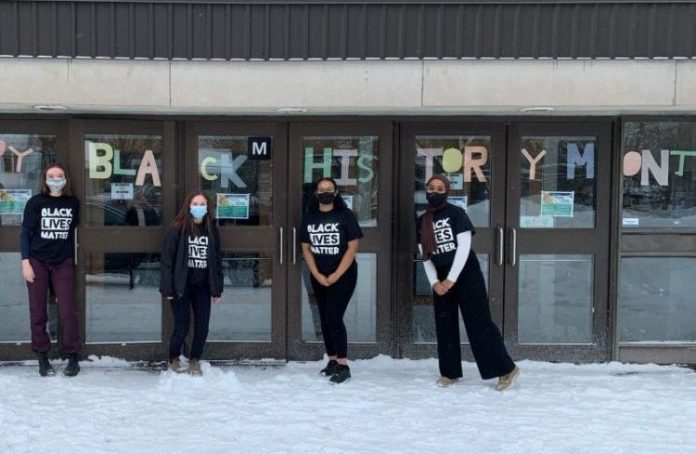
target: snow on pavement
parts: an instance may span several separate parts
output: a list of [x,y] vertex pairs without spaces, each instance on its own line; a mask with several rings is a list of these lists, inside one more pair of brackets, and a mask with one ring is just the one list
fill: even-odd
[[436,388],[437,364],[435,360],[395,360],[384,356],[350,363],[354,379],[336,387],[317,374],[324,362],[291,363],[275,367],[236,366],[215,368],[203,362],[203,378],[130,367],[127,362],[106,358],[83,362],[81,375],[70,379],[59,374],[66,363],[55,362],[59,375],[41,379],[34,365],[0,367],[0,453],[221,453],[433,453],[437,452],[506,453],[679,453],[696,452],[696,372],[673,366],[606,364],[577,365],[522,361],[519,385],[501,394],[492,389],[494,381],[481,381],[473,363],[464,363],[464,378],[452,388]]

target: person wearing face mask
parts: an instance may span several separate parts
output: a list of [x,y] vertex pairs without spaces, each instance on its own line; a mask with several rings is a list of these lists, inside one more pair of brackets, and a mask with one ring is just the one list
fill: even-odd
[[165,238],[161,259],[160,293],[171,302],[174,326],[169,345],[169,369],[176,372],[184,372],[179,358],[190,324],[189,316],[192,308],[194,319],[194,333],[189,358],[188,372],[192,375],[202,375],[200,361],[207,338],[211,311],[211,302],[219,303],[223,290],[223,279],[219,232],[213,216],[207,196],[200,191],[189,195],[185,200],[180,211],[174,219]]
[[499,330],[492,320],[484,278],[476,254],[471,248],[472,236],[476,232],[464,209],[447,203],[450,186],[449,180],[441,176],[433,176],[426,184],[427,210],[417,221],[418,247],[423,259],[425,272],[433,290],[434,307],[440,376],[436,384],[443,386],[449,386],[455,383],[462,375],[458,311],[461,312],[472,351],[480,374],[483,379],[499,378],[494,389],[502,391],[510,387],[519,375],[519,370],[508,354]]
[[74,278],[75,274],[74,253],[75,229],[79,222],[79,202],[72,194],[68,174],[64,166],[58,163],[52,163],[42,171],[42,187],[40,193],[29,199],[25,205],[20,239],[23,276],[27,284],[30,310],[32,349],[37,355],[40,376],[55,376],[55,372],[48,359],[48,354],[51,344],[46,328],[47,318],[47,300],[49,285],[53,287],[57,301],[61,328],[63,349],[68,358],[68,364],[63,373],[67,376],[76,376],[80,370],[78,357],[81,347],[78,316],[74,296]]
[[319,373],[330,378],[330,383],[339,384],[351,379],[350,369],[347,363],[347,335],[343,317],[353,293],[357,282],[357,265],[355,258],[363,234],[353,213],[338,194],[336,182],[331,178],[323,177],[314,184],[314,199],[304,217],[301,232],[301,245],[304,259],[311,274],[310,280],[318,304],[322,335],[329,360],[327,366]]

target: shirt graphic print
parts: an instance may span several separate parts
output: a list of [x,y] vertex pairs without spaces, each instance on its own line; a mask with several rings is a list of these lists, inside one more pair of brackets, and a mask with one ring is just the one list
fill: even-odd
[[207,269],[207,264],[208,248],[209,240],[208,236],[192,236],[188,235],[188,267],[194,269]]
[[73,208],[57,208],[45,207],[41,209],[40,232],[40,236],[42,239],[53,240],[68,240],[73,218]]
[[309,234],[310,242],[312,244],[311,249],[313,254],[331,255],[338,255],[340,252],[341,237],[339,227],[339,222],[334,223],[312,224],[307,225],[307,229]]

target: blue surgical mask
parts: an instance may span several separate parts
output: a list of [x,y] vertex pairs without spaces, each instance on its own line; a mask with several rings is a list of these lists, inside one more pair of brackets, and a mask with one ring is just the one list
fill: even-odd
[[50,178],[46,179],[46,184],[51,191],[54,192],[61,192],[65,186],[66,184],[66,179],[64,178]]
[[207,213],[207,206],[195,205],[191,206],[190,207],[190,212],[192,216],[196,219],[202,219]]

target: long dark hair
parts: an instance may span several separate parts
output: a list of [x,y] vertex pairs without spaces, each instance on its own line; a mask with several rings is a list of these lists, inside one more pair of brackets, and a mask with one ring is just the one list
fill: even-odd
[[209,232],[211,226],[214,225],[215,220],[214,215],[214,210],[210,199],[207,194],[201,191],[197,191],[189,194],[185,199],[177,215],[173,220],[171,225],[180,231],[185,228],[187,232],[193,235],[197,235],[199,232],[199,224],[196,224],[193,217],[190,213],[189,208],[193,199],[199,195],[205,198],[207,205],[207,212],[201,223],[207,225]]
[[316,193],[318,186],[321,182],[327,181],[333,184],[334,190],[337,194],[334,200],[333,204],[335,210],[339,211],[348,209],[347,205],[341,196],[336,182],[333,178],[329,177],[322,177],[312,184],[311,189],[308,212],[315,213],[319,211],[319,203],[317,198]]
[[61,169],[64,173],[66,181],[65,186],[61,192],[62,195],[67,196],[72,196],[71,179],[69,173],[64,165],[57,162],[53,162],[44,168],[42,172],[41,194],[50,194],[50,189],[46,183],[47,173],[49,169],[56,168]]
[[[421,223],[421,241],[423,260],[429,260],[432,256],[436,246],[433,225],[433,214],[447,206],[447,202],[444,203],[437,207],[428,206],[425,213],[422,218]],[[436,179],[442,181],[446,189],[446,194],[448,195],[450,191],[450,183],[448,179],[439,175],[433,175],[426,183],[426,187],[432,181]]]

